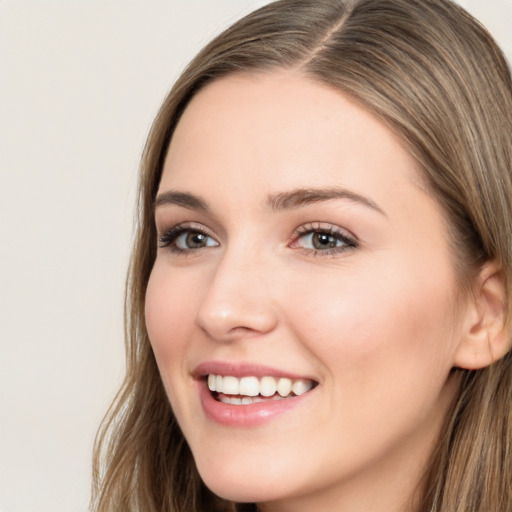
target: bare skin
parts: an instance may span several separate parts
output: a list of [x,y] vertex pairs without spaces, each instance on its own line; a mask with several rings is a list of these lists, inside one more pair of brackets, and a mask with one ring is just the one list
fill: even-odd
[[[264,512],[407,512],[454,391],[450,377],[467,323],[467,308],[461,307],[442,211],[434,199],[418,185],[419,167],[392,132],[368,112],[343,95],[290,71],[271,74],[232,76],[212,83],[194,97],[179,123],[169,149],[160,186],[156,218],[160,246],[147,291],[146,316],[149,335],[171,404],[206,484],[218,495],[236,501],[258,502]],[[292,409],[256,426],[221,425],[206,414],[198,392],[206,382],[194,369],[208,361],[268,366],[309,380],[315,384]]]

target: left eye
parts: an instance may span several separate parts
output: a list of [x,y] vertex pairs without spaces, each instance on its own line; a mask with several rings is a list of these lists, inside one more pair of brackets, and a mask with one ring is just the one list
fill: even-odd
[[204,233],[196,231],[184,231],[175,238],[174,244],[177,249],[182,250],[196,249],[206,247],[212,247],[218,245],[216,241]]
[[311,230],[299,236],[298,237],[294,245],[301,248],[321,252],[327,252],[346,249],[346,248],[355,247],[356,243],[342,233],[336,233],[328,231],[316,230]]

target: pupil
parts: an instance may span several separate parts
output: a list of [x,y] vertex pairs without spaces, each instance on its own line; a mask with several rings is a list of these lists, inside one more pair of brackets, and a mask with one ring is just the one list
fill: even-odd
[[193,248],[202,247],[204,246],[206,237],[203,234],[199,233],[192,233],[188,235],[187,239],[187,243],[188,247]]
[[319,249],[332,248],[336,246],[336,241],[335,237],[329,234],[325,233],[315,233],[313,237],[313,243],[315,248]]

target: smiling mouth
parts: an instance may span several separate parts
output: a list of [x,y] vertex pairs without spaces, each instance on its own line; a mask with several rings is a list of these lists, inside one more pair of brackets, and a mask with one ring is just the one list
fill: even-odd
[[255,403],[259,403],[270,400],[282,400],[291,398],[302,395],[318,385],[315,381],[304,379],[277,378],[270,376],[261,377],[249,376],[239,378],[227,375],[228,376],[209,374],[207,377],[207,385],[214,399],[223,403],[235,405],[247,405]]

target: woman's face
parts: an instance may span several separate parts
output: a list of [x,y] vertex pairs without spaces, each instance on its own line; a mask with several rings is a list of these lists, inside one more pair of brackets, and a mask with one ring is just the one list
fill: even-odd
[[213,82],[195,96],[177,126],[166,159],[155,210],[159,248],[146,295],[147,330],[172,408],[194,455],[201,476],[214,492],[231,500],[266,502],[268,510],[332,510],[333,502],[339,506],[365,502],[364,509],[383,511],[411,492],[419,479],[454,391],[449,374],[461,335],[461,308],[441,208],[422,186],[418,166],[391,131],[359,105],[338,92],[289,71],[270,74],[233,76]]

